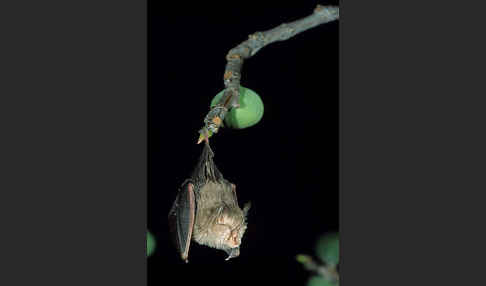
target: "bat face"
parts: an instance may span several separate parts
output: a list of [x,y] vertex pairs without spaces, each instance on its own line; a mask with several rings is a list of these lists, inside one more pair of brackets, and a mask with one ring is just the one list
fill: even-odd
[[227,260],[239,256],[239,249],[241,241],[247,227],[246,219],[250,206],[248,202],[242,210],[238,205],[235,185],[224,179],[212,161],[213,153],[207,144],[205,144],[200,160],[191,178],[187,180],[179,192],[171,210],[169,214],[169,219],[172,235],[182,259],[187,262],[191,239],[200,244],[225,251],[228,255]]

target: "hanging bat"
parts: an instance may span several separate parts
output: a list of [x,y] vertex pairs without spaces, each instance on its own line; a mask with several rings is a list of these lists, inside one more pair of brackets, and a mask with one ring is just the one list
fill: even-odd
[[242,210],[238,205],[235,185],[225,180],[213,161],[214,154],[211,149],[208,142],[204,145],[202,154],[192,176],[183,183],[168,215],[171,234],[182,260],[187,263],[190,244],[192,240],[200,244],[225,251],[228,255],[227,260],[239,256],[241,240],[247,227],[246,219],[251,203],[246,203]]

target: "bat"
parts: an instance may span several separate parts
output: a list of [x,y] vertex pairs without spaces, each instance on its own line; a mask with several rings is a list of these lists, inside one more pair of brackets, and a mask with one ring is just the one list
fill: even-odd
[[251,205],[248,201],[241,210],[238,204],[235,185],[224,178],[213,161],[214,154],[210,147],[206,141],[198,163],[190,178],[185,180],[178,192],[168,216],[171,235],[182,260],[187,263],[191,240],[199,244],[222,250],[228,254],[227,260],[239,256],[241,241],[247,227],[246,219]]

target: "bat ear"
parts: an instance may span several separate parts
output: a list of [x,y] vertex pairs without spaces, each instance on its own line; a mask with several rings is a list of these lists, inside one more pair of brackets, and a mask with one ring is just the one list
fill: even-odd
[[243,210],[244,216],[247,217],[249,210],[251,207],[251,202],[248,202],[244,205]]
[[195,214],[195,207],[194,185],[191,183],[186,183],[179,192],[171,210],[169,214],[169,224],[172,236],[181,257],[187,264],[188,261],[188,256],[190,243],[192,236]]
[[[248,214],[248,212],[251,207],[251,202],[248,202],[244,205],[243,209],[243,211],[245,218]],[[231,183],[232,191],[234,195],[235,199],[235,201],[237,201],[236,188],[235,184]]]

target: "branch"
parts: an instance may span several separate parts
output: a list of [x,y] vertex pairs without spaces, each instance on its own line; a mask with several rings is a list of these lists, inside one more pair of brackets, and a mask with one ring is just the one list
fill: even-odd
[[224,81],[225,89],[222,97],[218,103],[210,109],[204,120],[204,127],[199,131],[200,135],[198,144],[203,140],[207,141],[212,134],[217,132],[223,121],[225,116],[230,109],[239,107],[239,91],[242,65],[244,61],[254,55],[262,48],[274,42],[280,41],[284,41],[300,33],[324,23],[327,23],[339,19],[339,7],[317,5],[312,14],[308,16],[290,23],[284,23],[272,29],[262,32],[257,32],[250,35],[248,39],[229,51],[226,57],[227,63],[224,75]]

